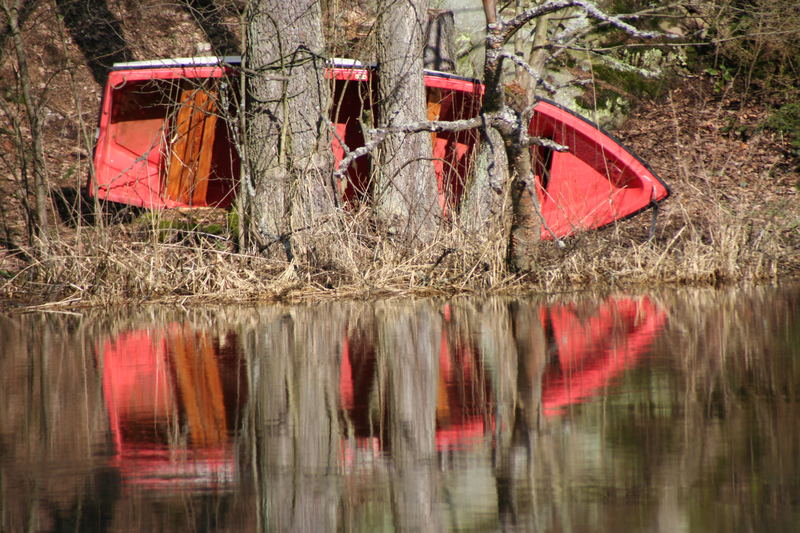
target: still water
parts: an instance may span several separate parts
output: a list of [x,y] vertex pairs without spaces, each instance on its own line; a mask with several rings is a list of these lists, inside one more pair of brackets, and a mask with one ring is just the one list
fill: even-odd
[[486,298],[192,309],[136,308],[74,314],[55,313],[0,316],[0,531],[464,531],[611,532],[800,531],[800,287],[760,288],[528,299]]

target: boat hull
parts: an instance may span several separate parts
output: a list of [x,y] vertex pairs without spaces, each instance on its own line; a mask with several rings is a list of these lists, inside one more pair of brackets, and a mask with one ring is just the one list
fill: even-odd
[[[104,200],[153,209],[187,207],[230,207],[238,189],[240,162],[232,131],[222,115],[234,116],[235,105],[227,94],[228,78],[237,66],[221,62],[192,63],[167,60],[117,66],[109,75],[103,98],[94,158],[94,172],[88,183],[88,194]],[[568,147],[565,153],[538,147],[533,148],[536,188],[544,221],[541,238],[563,237],[582,231],[599,228],[633,215],[667,198],[669,189],[635,154],[590,121],[547,100],[537,102],[529,132]],[[365,145],[361,123],[366,109],[375,117],[373,71],[355,64],[333,66],[326,75],[331,80],[334,104],[330,116],[334,131],[331,147],[337,167],[345,155],[345,145],[351,149]],[[431,133],[434,166],[443,216],[448,217],[458,209],[479,137],[474,131]],[[461,120],[478,115],[484,87],[474,80],[443,73],[425,71],[428,120]],[[370,196],[371,161],[367,155],[353,162],[339,185],[339,194],[350,204],[356,204]]]
[[543,217],[547,224],[542,229],[542,238],[563,237],[578,232],[602,227],[636,214],[664,200],[669,194],[669,189],[644,162],[609,134],[587,119],[547,100],[540,100],[535,107],[529,130],[530,135],[549,139],[570,149],[560,153],[540,146],[533,149],[537,193]]

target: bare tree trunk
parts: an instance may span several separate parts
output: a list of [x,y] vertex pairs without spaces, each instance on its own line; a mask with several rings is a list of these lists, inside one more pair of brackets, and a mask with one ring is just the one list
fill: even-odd
[[485,243],[492,248],[490,257],[495,264],[504,270],[507,257],[507,243],[511,219],[509,187],[509,173],[508,162],[503,139],[495,129],[490,127],[484,129],[471,167],[470,174],[460,209],[459,222],[465,233],[474,237],[476,241]]
[[[549,51],[545,48],[548,38],[549,20],[553,14],[547,14],[537,18],[532,42],[526,55],[527,61],[534,73],[543,79],[545,72],[545,64]],[[537,91],[537,83],[535,78],[523,71],[519,71],[517,81],[525,91],[528,105],[534,101]],[[524,50],[520,50],[521,53],[525,54]]]
[[32,222],[32,233],[38,240],[36,247],[46,242],[48,227],[48,214],[47,209],[49,196],[47,172],[45,162],[40,116],[32,93],[27,61],[27,53],[19,24],[20,14],[24,12],[20,0],[15,0],[12,4],[9,0],[5,0],[0,5],[8,20],[8,27],[17,57],[18,77],[23,102],[30,129],[34,183],[35,210]]
[[[535,26],[532,32],[518,32],[514,38],[514,52],[516,56],[523,59],[530,66],[531,72],[537,74],[540,78],[544,77],[546,61],[552,52],[545,47],[548,41],[548,33],[552,12],[535,18]],[[538,86],[537,79],[524,69],[517,69],[514,79],[514,83],[521,92],[519,100],[521,105],[526,106],[534,101]],[[525,9],[543,4],[546,0],[515,0],[515,16]]]
[[[377,55],[379,71],[379,123],[382,127],[407,124],[426,120],[426,102],[423,78],[423,53],[427,20],[427,0],[379,0],[378,5]],[[402,134],[398,133],[387,136],[378,157],[379,161],[375,201],[379,218],[387,224],[390,232],[407,240],[429,241],[435,232],[438,210],[437,189],[432,160],[432,150],[429,133]]]
[[[532,246],[539,241],[540,235],[539,221],[536,213],[538,206],[534,190],[530,148],[521,143],[527,132],[527,127],[519,111],[513,109],[506,103],[503,79],[503,65],[504,53],[503,48],[510,36],[497,21],[496,0],[484,0],[483,4],[487,24],[486,28],[487,32],[484,71],[485,92],[482,113],[491,119],[492,125],[502,139],[508,164],[509,177],[503,189],[508,195],[510,202],[510,211],[500,225],[503,229],[503,241],[507,247],[507,263],[510,267],[528,269],[532,266],[530,262]],[[491,191],[485,189],[471,194],[491,195]],[[475,183],[480,184],[482,180],[476,178]]]
[[512,213],[512,218],[508,234],[509,248],[508,263],[514,268],[525,270],[532,270],[535,265],[532,252],[536,244],[540,241],[541,233],[541,221],[538,213],[539,209],[532,169],[532,155],[529,147],[520,145],[518,134],[515,130],[511,140],[506,142],[511,174],[510,187],[510,201]]
[[452,11],[430,9],[428,13],[428,21],[426,29],[426,44],[424,52],[424,68],[447,72],[455,72],[457,52],[455,45],[455,33],[454,16]]
[[301,252],[312,245],[304,237],[319,229],[336,204],[332,176],[333,164],[326,118],[330,100],[330,86],[324,75],[325,63],[320,4],[313,0],[300,0],[287,3],[274,0],[254,0],[248,5],[245,67],[248,71],[246,152],[247,156],[245,178],[252,181],[246,187],[254,228],[262,249],[281,243],[289,261],[294,257],[294,243],[299,242]]

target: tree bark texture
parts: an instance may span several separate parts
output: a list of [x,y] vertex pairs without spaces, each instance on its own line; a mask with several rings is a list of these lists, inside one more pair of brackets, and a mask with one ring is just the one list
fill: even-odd
[[24,107],[30,130],[32,152],[31,156],[33,173],[33,185],[35,204],[35,211],[29,215],[31,219],[29,235],[35,236],[38,242],[32,242],[34,248],[38,248],[47,241],[48,219],[49,189],[47,171],[45,163],[40,110],[34,98],[31,85],[31,80],[28,68],[27,53],[20,26],[20,15],[27,16],[20,0],[11,3],[5,0],[0,6],[7,17],[7,22],[17,59],[17,75]]
[[[379,126],[401,125],[426,120],[426,101],[423,77],[423,50],[425,46],[425,30],[428,18],[426,0],[378,0],[378,34],[377,45],[379,100],[378,104]],[[378,156],[378,172],[375,193],[376,210],[379,218],[387,224],[390,232],[406,240],[428,241],[433,235],[439,211],[430,137],[428,133],[403,134],[397,133],[388,135]]]
[[320,4],[313,0],[297,0],[287,3],[274,0],[253,0],[248,7],[248,16],[245,67],[248,71],[245,179],[246,210],[252,217],[252,222],[263,247],[281,243],[289,259],[294,256],[293,247],[299,240],[305,246],[295,232],[302,229],[305,236],[320,225],[335,206],[335,190],[332,177],[333,164],[330,147],[330,134],[325,121],[330,101],[330,83],[324,76],[325,63]]
[[455,34],[454,15],[452,11],[430,9],[428,13],[428,21],[426,29],[426,45],[424,51],[424,68],[446,72],[455,72],[457,52],[455,45]]
[[[491,0],[484,0],[483,4],[487,23],[487,30],[484,72],[485,93],[482,112],[502,139],[508,163],[509,178],[505,183],[505,191],[509,192],[510,206],[510,220],[506,219],[502,225],[505,229],[504,241],[507,247],[507,263],[513,268],[531,269],[532,248],[540,239],[540,222],[536,212],[538,208],[534,185],[530,150],[523,142],[527,127],[519,111],[513,109],[506,103],[503,67],[504,48],[512,34],[503,28],[503,23],[497,21],[495,2]],[[484,194],[492,194],[487,189]]]
[[511,221],[509,186],[509,168],[503,139],[495,129],[490,127],[482,131],[482,136],[477,146],[464,196],[460,208],[459,224],[468,235],[472,235],[480,242],[486,243],[492,247],[491,256],[498,266],[505,264],[507,257],[507,248],[506,237],[510,231],[507,227]]

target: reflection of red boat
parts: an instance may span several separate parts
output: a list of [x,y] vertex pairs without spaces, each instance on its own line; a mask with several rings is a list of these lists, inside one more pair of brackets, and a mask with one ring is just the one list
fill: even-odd
[[575,305],[556,305],[549,309],[549,322],[552,334],[551,341],[558,359],[548,366],[543,378],[542,389],[542,404],[546,415],[558,414],[566,406],[582,402],[599,392],[634,364],[649,347],[665,322],[665,313],[657,308],[648,298],[638,300],[616,299],[606,301],[589,316],[582,318]]
[[230,433],[239,401],[240,385],[235,371],[236,359],[226,356],[207,336],[173,324],[167,329],[154,332],[139,330],[124,333],[102,347],[103,388],[116,452],[113,461],[128,482],[155,488],[162,486],[202,489],[222,486],[232,481],[234,474],[233,452],[230,446]]
[[[227,123],[217,118],[234,105],[224,78],[235,70],[239,58],[192,58],[119,64],[110,72],[104,92],[94,160],[95,172],[88,191],[106,200],[150,208],[231,205],[239,174],[239,161]],[[590,122],[547,101],[538,102],[530,127],[531,133],[570,146],[565,154],[535,148],[538,195],[546,223],[557,236],[566,236],[578,230],[593,229],[634,214],[666,198],[669,190],[638,158]],[[364,145],[360,122],[365,108],[372,108],[371,83],[372,71],[341,59],[327,72],[333,83],[333,108],[330,115],[336,131],[331,146],[337,165],[344,156],[342,141],[351,149]],[[432,133],[433,155],[441,205],[445,213],[459,204],[471,160],[470,154],[478,138],[476,131]],[[478,113],[483,86],[475,81],[443,73],[427,71],[424,76],[427,93],[429,119],[454,120],[473,117]],[[365,157],[354,162],[348,170],[348,179],[341,186],[343,196],[351,202],[368,193],[369,159]],[[552,235],[543,230],[544,239]]]
[[[646,298],[636,299],[611,299],[588,311],[575,305],[557,305],[541,310],[541,320],[549,341],[549,362],[542,375],[533,377],[542,380],[541,404],[545,416],[559,415],[566,406],[582,402],[599,393],[632,366],[648,348],[663,325],[666,317],[664,312]],[[436,411],[436,449],[441,450],[459,448],[480,441],[494,428],[490,371],[475,346],[466,339],[449,339],[447,326],[443,331],[439,360],[439,390]],[[384,436],[375,434],[374,428],[380,425],[370,420],[370,408],[375,392],[375,354],[371,342],[356,335],[346,339],[341,365],[340,380],[341,405],[353,427],[358,446],[367,450],[377,451]]]
[[[443,330],[439,354],[439,377],[436,406],[436,447],[441,450],[461,447],[476,439],[480,440],[492,427],[491,407],[492,403],[491,390],[480,354],[472,345],[459,338],[450,339],[446,326]],[[385,446],[386,436],[376,433],[376,428],[387,425],[374,418],[375,395],[381,393],[376,382],[377,361],[372,340],[361,336],[356,330],[345,339],[342,357],[339,386],[341,407],[356,439],[358,447],[375,451]],[[391,416],[391,412],[385,413],[381,412],[379,416]],[[378,400],[379,405],[385,400]]]
[[[116,451],[113,462],[128,483],[153,487],[207,489],[231,483],[235,475],[231,437],[248,395],[234,336],[221,342],[188,327],[173,325],[152,330],[139,330],[123,333],[101,346],[104,395]],[[533,391],[541,380],[541,409],[546,416],[562,414],[566,407],[588,400],[613,383],[644,354],[665,322],[665,313],[648,299],[618,298],[595,305],[560,304],[540,309],[539,343],[521,343],[539,346],[540,354],[519,353],[517,363],[539,361],[524,371],[518,368],[518,382],[505,385]],[[435,445],[438,450],[461,449],[489,439],[495,428],[495,391],[500,363],[490,360],[452,317],[447,306],[438,357],[438,389],[435,408]],[[393,410],[384,384],[379,383],[379,365],[373,338],[369,332],[355,327],[344,339],[339,376],[339,407],[348,440],[343,448],[345,461],[357,454],[368,457],[392,450],[386,429]]]

